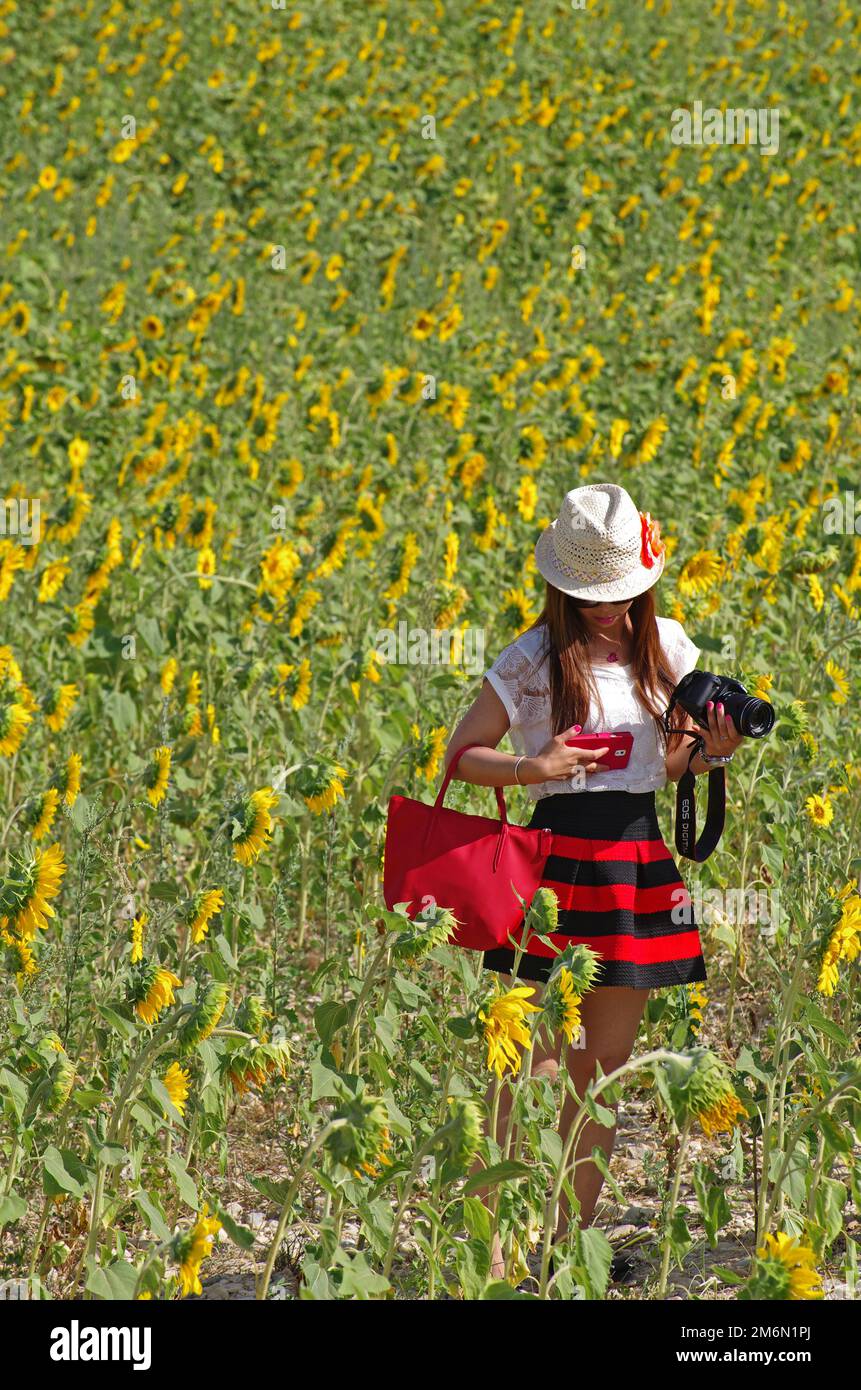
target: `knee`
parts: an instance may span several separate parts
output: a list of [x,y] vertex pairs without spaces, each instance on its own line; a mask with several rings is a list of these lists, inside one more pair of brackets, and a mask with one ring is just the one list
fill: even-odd
[[532,1069],[532,1076],[546,1077],[552,1084],[556,1081],[558,1074],[558,1062],[552,1058],[546,1058],[534,1065]]
[[603,1075],[607,1075],[624,1065],[629,1059],[630,1052],[626,1053],[622,1050],[603,1050],[597,1054],[577,1057],[573,1057],[572,1076],[576,1083],[581,1083],[585,1086],[588,1082],[598,1078],[598,1063]]
[[[629,1060],[631,1053],[623,1050],[603,1050],[598,1055],[597,1059],[605,1076],[610,1073],[623,1066]],[[598,1069],[594,1069],[593,1074]]]

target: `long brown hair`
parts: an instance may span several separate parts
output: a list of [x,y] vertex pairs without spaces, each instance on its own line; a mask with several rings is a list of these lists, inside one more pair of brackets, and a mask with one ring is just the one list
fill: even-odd
[[[593,678],[588,650],[589,634],[579,609],[571,598],[547,581],[544,608],[529,630],[546,624],[544,650],[548,657],[551,704],[551,731],[554,736],[577,722],[585,726],[589,713],[589,695],[593,692],[600,706],[600,696]],[[648,589],[634,599],[629,610],[633,631],[632,672],[636,694],[656,722],[661,747],[668,748],[662,717],[676,684],[667,666],[660,643],[653,590]],[[677,706],[671,717],[671,729],[679,729],[684,716]],[[672,746],[678,746],[680,734],[671,733]]]

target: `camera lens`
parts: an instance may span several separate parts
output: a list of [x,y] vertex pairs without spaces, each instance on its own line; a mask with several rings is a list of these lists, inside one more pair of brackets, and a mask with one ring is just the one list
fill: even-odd
[[727,709],[740,733],[747,737],[756,738],[762,737],[769,733],[775,722],[775,711],[770,703],[756,697],[737,697],[738,705],[732,697],[725,703]]

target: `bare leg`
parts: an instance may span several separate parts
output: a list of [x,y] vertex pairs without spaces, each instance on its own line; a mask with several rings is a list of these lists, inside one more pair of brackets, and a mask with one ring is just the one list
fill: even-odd
[[[580,1010],[584,1033],[585,1048],[568,1047],[566,1054],[569,1075],[581,1100],[589,1081],[596,1075],[596,1060],[606,1074],[623,1065],[631,1057],[650,990],[608,986],[599,988],[584,997]],[[597,1144],[610,1159],[613,1149],[617,1126],[606,1128],[588,1119],[577,1138],[576,1157],[588,1159],[576,1168],[572,1186],[580,1204],[579,1221],[584,1228],[590,1224],[604,1179],[599,1167],[587,1157]],[[579,1107],[576,1097],[567,1095],[563,1106],[559,1129],[563,1137],[567,1135]],[[570,1217],[568,1197],[563,1190],[560,1201],[557,1237],[564,1237]],[[615,1111],[618,1106],[601,1097],[602,1104]]]
[[[557,1078],[560,1047],[560,1040],[552,1040],[549,1046],[542,1039],[537,1039],[534,1046],[531,1074],[535,1076],[547,1075],[553,1083]],[[504,1258],[498,1233],[494,1231],[491,1255],[491,1277],[501,1280],[504,1276]],[[505,1134],[511,1106],[511,1093],[507,1085],[500,1097],[498,1117],[497,1140]],[[517,984],[522,983],[534,986],[536,992],[529,1001],[540,1006],[544,988],[540,982],[517,979]],[[494,1077],[487,1090],[486,1099],[488,1110],[492,1111],[496,1082]],[[506,990],[513,986],[513,976],[499,973],[500,987]],[[484,1165],[477,1159],[471,1170],[471,1174],[480,1172]],[[480,1188],[474,1194],[483,1199],[489,1195],[488,1189]],[[546,1029],[541,1037],[546,1038]]]
[[[585,1048],[567,1047],[566,1056],[569,1074],[581,1099],[590,1078],[595,1076],[598,1059],[605,1074],[624,1064],[633,1051],[649,990],[623,987],[600,987],[584,998],[580,1008]],[[585,1227],[590,1224],[604,1176],[594,1162],[585,1161],[576,1168],[572,1185],[580,1207],[580,1224]],[[585,1160],[597,1144],[610,1159],[617,1127],[604,1128],[589,1119],[580,1131],[575,1157]],[[552,1082],[557,1078],[561,1040],[557,1037],[549,1047],[536,1041],[533,1057],[532,1075],[547,1075]],[[580,1104],[573,1097],[566,1096],[559,1124],[560,1135],[566,1137]],[[494,1233],[491,1261],[491,1275],[495,1278],[504,1278],[504,1260],[498,1234]],[[566,1235],[570,1217],[568,1197],[563,1191],[560,1200],[556,1238],[561,1239]],[[510,1110],[510,1094],[506,1088],[500,1099],[499,1132],[503,1134]],[[540,1004],[544,987],[536,982],[536,994],[531,1001]],[[500,984],[506,989],[512,986],[511,976],[500,975]],[[495,1082],[491,1082],[487,1095],[488,1109],[492,1106]],[[471,1173],[481,1172],[482,1164],[476,1160]],[[488,1190],[480,1189],[476,1195],[484,1196]],[[615,1110],[606,1100],[604,1104]]]

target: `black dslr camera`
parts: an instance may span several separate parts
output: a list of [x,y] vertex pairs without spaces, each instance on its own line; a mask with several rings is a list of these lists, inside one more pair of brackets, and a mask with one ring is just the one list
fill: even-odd
[[723,704],[725,714],[731,717],[737,731],[745,737],[759,738],[768,734],[774,726],[776,715],[773,707],[769,702],[751,695],[739,681],[695,669],[681,678],[674,691],[673,702],[679,705],[704,729],[709,728],[706,705],[709,700]]
[[[726,714],[731,717],[736,730],[745,737],[760,738],[769,733],[775,724],[775,710],[769,702],[751,695],[739,681],[695,669],[683,676],[676,686],[664,716],[664,727],[669,735],[672,709],[677,703],[701,728],[709,730],[706,702],[722,703]],[[710,768],[707,819],[701,838],[696,840],[695,778],[690,768],[694,750],[703,743],[700,735],[688,730],[686,736],[692,740],[688,767],[679,780],[677,792],[676,847],[686,857],[701,862],[709,856],[719,841],[723,829],[725,812],[724,767]]]

